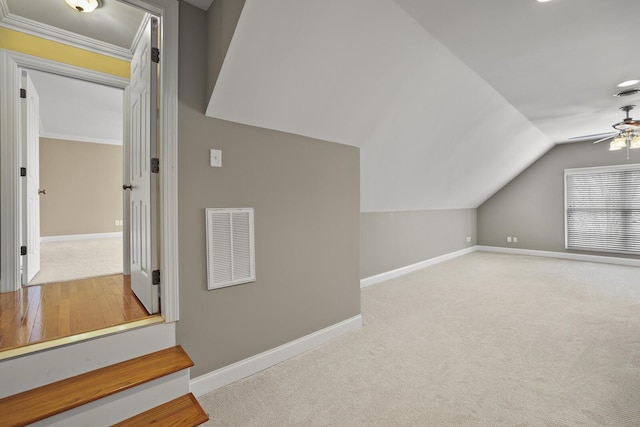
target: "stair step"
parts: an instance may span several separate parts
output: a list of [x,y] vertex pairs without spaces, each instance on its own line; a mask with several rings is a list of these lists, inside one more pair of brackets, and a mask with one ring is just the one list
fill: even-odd
[[23,426],[58,414],[142,384],[191,367],[193,363],[181,346],[175,346],[85,373],[0,399],[0,426]]
[[113,427],[131,427],[148,426],[152,425],[157,426],[169,426],[194,427],[206,422],[209,418],[191,392],[178,398],[144,412],[114,425]]

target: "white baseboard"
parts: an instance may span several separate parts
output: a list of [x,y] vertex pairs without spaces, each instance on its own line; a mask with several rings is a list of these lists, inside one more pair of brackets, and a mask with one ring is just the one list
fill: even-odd
[[370,286],[396,278],[400,277],[427,267],[465,255],[476,251],[476,246],[475,246],[449,253],[410,265],[361,279],[360,284],[361,288]]
[[640,260],[627,258],[581,254],[566,252],[560,252],[536,250],[488,246],[476,246],[476,250],[480,251],[500,253],[546,257],[582,261],[602,263],[629,266],[640,267]]
[[112,238],[118,238],[123,236],[123,232],[112,232],[108,233],[81,234],[71,235],[45,236],[41,236],[41,243],[50,242],[73,241],[82,240],[103,239]]
[[362,316],[358,315],[351,318],[272,349],[209,373],[195,378],[190,381],[190,390],[195,396],[199,397],[254,374],[326,343],[348,332],[356,330],[362,326]]

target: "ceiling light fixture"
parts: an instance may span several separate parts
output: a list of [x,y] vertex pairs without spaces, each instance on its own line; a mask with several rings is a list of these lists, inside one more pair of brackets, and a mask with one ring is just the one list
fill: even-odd
[[622,135],[616,137],[611,141],[609,151],[616,151],[624,149],[627,145],[626,142],[626,138]]
[[537,1],[542,3],[552,1],[550,0],[537,0]]
[[629,113],[636,105],[629,105],[619,108],[627,114],[624,120],[611,126],[618,132],[616,132],[594,142],[594,144],[605,141],[610,140],[609,149],[611,151],[621,150],[626,148],[627,152],[627,159],[630,159],[629,152],[632,149],[640,149],[640,120],[636,120],[630,117]]
[[640,80],[635,79],[633,80],[628,80],[618,84],[617,86],[620,87],[627,87],[632,86],[638,83],[640,83]]
[[65,0],[68,5],[78,11],[86,13],[91,12],[100,6],[99,0]]
[[614,96],[618,97],[622,97],[634,95],[640,93],[640,89],[638,88],[632,88],[630,89],[626,89],[620,92],[614,94]]

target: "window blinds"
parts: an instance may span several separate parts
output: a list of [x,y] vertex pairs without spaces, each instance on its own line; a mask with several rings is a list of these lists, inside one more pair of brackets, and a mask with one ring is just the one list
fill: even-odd
[[566,249],[590,250],[604,252],[640,253],[640,164],[614,167],[578,169],[565,170]]

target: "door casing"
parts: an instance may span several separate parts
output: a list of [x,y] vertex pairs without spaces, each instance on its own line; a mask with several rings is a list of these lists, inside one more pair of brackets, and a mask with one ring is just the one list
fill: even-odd
[[[159,214],[162,219],[159,230],[161,282],[161,312],[166,322],[178,321],[179,315],[178,293],[179,289],[178,253],[177,177],[178,107],[178,2],[174,0],[121,0],[147,11],[160,19],[161,54],[160,61],[162,72],[159,85],[161,96],[159,136],[160,153],[160,186]],[[21,198],[19,192],[19,146],[16,142],[19,134],[19,88],[22,68],[45,71],[121,88],[127,92],[128,80],[115,76],[7,50],[0,49],[0,203],[2,210],[0,221],[0,292],[20,290],[20,271],[19,246],[20,242],[19,207]]]

